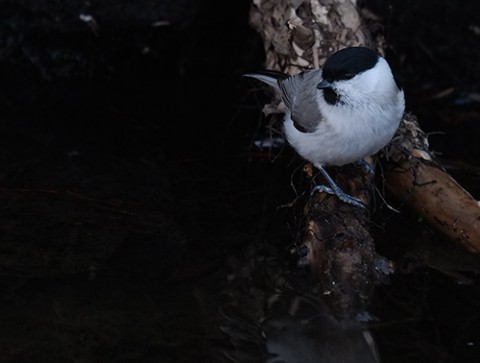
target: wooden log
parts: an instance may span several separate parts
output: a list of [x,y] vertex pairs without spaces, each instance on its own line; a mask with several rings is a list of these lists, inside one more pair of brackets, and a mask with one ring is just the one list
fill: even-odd
[[471,252],[480,253],[480,207],[477,201],[447,173],[429,150],[427,137],[420,128],[414,115],[408,114],[403,121],[396,136],[385,150],[385,156],[389,162],[384,163],[386,184],[390,191],[398,198],[407,203],[409,207],[421,216],[437,230]]

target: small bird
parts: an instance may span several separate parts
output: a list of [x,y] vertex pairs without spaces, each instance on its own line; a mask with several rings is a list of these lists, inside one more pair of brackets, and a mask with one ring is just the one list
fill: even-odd
[[280,95],[286,107],[283,123],[283,129],[287,140],[300,156],[314,165],[323,175],[330,186],[316,186],[313,191],[322,191],[337,195],[340,200],[358,207],[365,208],[361,200],[346,193],[337,185],[324,168],[329,165],[340,166],[359,161],[365,157],[376,153],[390,141],[398,128],[405,110],[404,92],[398,85],[386,60],[377,53],[366,47],[348,47],[334,53],[327,59],[322,69],[307,70],[292,76],[273,71],[266,71],[244,74],[244,76],[257,79],[274,88]]

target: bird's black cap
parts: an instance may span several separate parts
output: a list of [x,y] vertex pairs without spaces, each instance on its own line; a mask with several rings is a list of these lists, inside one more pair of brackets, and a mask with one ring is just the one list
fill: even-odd
[[378,60],[379,56],[377,53],[366,47],[349,47],[339,51],[330,56],[325,63],[323,69],[323,78],[330,82],[341,80],[349,79],[362,72],[374,67]]

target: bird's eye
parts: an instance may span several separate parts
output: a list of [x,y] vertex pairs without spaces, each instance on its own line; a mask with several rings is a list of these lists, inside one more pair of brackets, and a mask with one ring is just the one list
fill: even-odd
[[344,75],[344,79],[348,80],[353,78],[354,76],[354,74],[352,73],[345,73]]

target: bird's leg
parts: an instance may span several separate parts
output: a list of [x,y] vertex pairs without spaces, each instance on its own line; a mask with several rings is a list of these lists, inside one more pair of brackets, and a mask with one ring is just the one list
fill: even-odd
[[321,164],[314,165],[319,169],[324,177],[330,185],[330,187],[323,185],[318,185],[313,188],[311,193],[312,195],[317,192],[325,192],[337,196],[340,200],[344,202],[360,208],[366,208],[364,204],[363,204],[361,200],[346,193],[339,187],[323,167]]
[[356,161],[355,164],[363,168],[365,172],[366,172],[370,175],[375,175],[375,170],[373,166],[368,162],[364,159],[363,158]]

